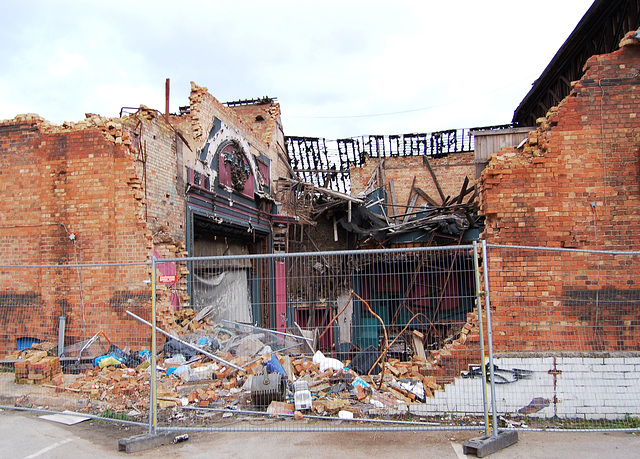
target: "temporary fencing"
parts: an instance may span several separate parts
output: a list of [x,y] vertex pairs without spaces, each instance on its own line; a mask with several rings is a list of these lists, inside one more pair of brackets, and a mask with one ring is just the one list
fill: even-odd
[[[180,338],[217,357],[203,364],[180,365],[199,358],[199,353],[172,339],[166,340],[160,366],[168,371],[158,379],[158,427],[230,430],[443,429],[477,429],[486,421],[482,379],[472,391],[457,391],[455,381],[471,365],[481,366],[480,332],[476,303],[476,275],[473,245],[442,248],[327,252],[159,260],[159,270],[172,273],[186,268],[189,274],[188,284],[176,286],[188,291],[192,305],[188,308],[174,306],[158,312],[159,322],[172,329],[180,329]],[[170,297],[176,285],[165,284],[158,296]],[[345,421],[337,427],[335,421]]]
[[4,356],[0,390],[1,405],[58,411],[69,409],[95,416],[148,424],[150,430],[397,430],[502,429],[522,428],[639,429],[638,291],[638,253],[602,252],[500,246],[475,244],[451,247],[156,259],[149,263],[112,265],[0,266],[0,356]]
[[495,399],[501,426],[514,428],[520,426],[549,429],[638,429],[640,425],[640,355],[638,346],[640,338],[640,290],[638,284],[640,265],[640,252],[615,252],[486,245],[492,319],[495,380]]
[[[71,410],[94,416],[144,423],[148,423],[149,393],[149,374],[141,370],[151,349],[151,330],[126,314],[128,309],[148,319],[151,315],[151,263],[145,264],[116,264],[33,266],[0,266],[0,355],[3,359],[0,376],[0,404],[6,407],[55,411]],[[117,361],[127,368],[113,366]]]

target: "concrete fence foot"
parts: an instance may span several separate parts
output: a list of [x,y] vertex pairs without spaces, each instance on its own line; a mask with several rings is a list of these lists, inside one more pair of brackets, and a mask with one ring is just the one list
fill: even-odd
[[474,454],[478,457],[483,457],[487,456],[514,444],[518,442],[518,435],[517,431],[504,431],[506,432],[501,432],[496,436],[485,436],[473,438],[467,441],[463,445],[463,454]]

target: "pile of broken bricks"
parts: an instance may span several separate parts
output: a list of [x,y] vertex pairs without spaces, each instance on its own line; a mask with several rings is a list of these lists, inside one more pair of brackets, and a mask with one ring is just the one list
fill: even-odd
[[[368,364],[369,372],[352,364],[357,360],[343,362],[323,355],[320,351],[310,354],[305,336],[279,336],[273,331],[231,322],[215,323],[190,311],[183,311],[175,318],[173,334],[177,341],[167,338],[163,351],[158,354],[157,403],[165,418],[182,417],[186,410],[246,410],[252,413],[271,415],[290,415],[297,419],[309,416],[363,418],[407,413],[411,403],[422,403],[444,387],[432,356],[416,351],[406,362],[393,357],[382,360],[376,351]],[[149,408],[150,367],[147,361],[134,368],[110,366],[88,370],[71,382],[53,381],[45,386],[67,394],[74,393],[98,403],[89,403],[86,410],[107,408],[128,414],[141,415]],[[268,394],[264,403],[257,405],[254,396],[262,380],[269,374],[276,374],[283,382]],[[299,386],[308,394],[307,402],[298,404]],[[464,324],[460,336],[469,334],[476,324]],[[422,342],[420,333],[410,332],[415,345]],[[454,347],[462,345],[459,337]],[[184,356],[180,351],[191,351]],[[181,342],[190,344],[181,347]]]
[[62,374],[59,357],[49,356],[47,351],[41,350],[27,350],[18,354],[16,353],[6,357],[19,357],[14,363],[15,375],[15,384],[30,384],[41,385],[49,383],[58,384],[62,381]]

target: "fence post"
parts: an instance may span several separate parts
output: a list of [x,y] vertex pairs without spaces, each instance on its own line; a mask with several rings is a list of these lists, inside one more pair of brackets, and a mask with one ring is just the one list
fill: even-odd
[[491,310],[489,284],[489,272],[486,241],[483,239],[482,244],[483,270],[484,280],[484,289],[486,313],[487,329],[488,355],[489,359],[490,377],[490,384],[492,408],[493,436],[498,436],[497,414],[495,391],[494,366],[493,359],[493,347],[492,343],[493,337],[492,333]]
[[[497,428],[497,420],[495,400],[494,370],[493,366],[492,349],[492,334],[490,316],[490,306],[488,296],[486,245],[484,240],[482,249],[484,268],[484,290],[481,289],[480,282],[477,241],[473,241],[474,255],[474,264],[476,279],[476,296],[478,315],[480,341],[482,358],[483,392],[483,396],[485,415],[485,436],[476,438],[469,440],[463,444],[463,454],[475,454],[479,457],[484,457],[495,452],[514,444],[518,441],[518,436],[516,431],[507,431],[499,434]],[[485,296],[486,317],[487,323],[490,373],[492,402],[493,424],[492,432],[490,436],[487,396],[487,376],[484,353],[484,346],[481,305],[482,305],[482,296]]]
[[474,263],[474,268],[476,291],[476,300],[479,328],[480,348],[481,358],[482,380],[482,385],[483,405],[485,421],[485,435],[489,436],[489,419],[487,397],[487,379],[485,363],[485,356],[483,330],[482,317],[482,294],[480,282],[477,241],[473,241],[473,247],[474,255],[473,259]]
[[155,435],[157,427],[157,417],[156,402],[157,395],[156,386],[157,382],[156,373],[156,368],[157,364],[156,359],[156,287],[157,271],[156,259],[155,255],[152,259],[152,275],[151,279],[152,293],[151,330],[151,348],[150,352],[151,360],[150,400],[149,411],[149,433]]

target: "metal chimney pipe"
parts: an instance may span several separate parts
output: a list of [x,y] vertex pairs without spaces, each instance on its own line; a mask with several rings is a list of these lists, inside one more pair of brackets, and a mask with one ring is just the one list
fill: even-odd
[[168,122],[169,114],[169,109],[170,89],[170,79],[166,77],[165,88],[165,116]]

